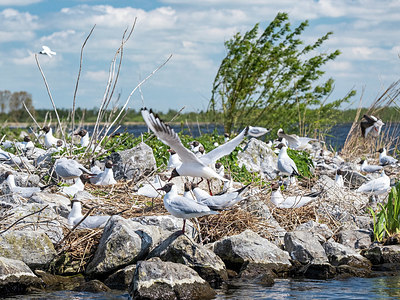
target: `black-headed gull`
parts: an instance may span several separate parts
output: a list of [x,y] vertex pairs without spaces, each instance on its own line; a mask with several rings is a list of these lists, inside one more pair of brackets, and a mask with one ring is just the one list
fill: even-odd
[[386,192],[390,189],[390,179],[391,178],[386,175],[384,170],[382,170],[381,175],[381,176],[375,179],[369,181],[361,185],[357,190],[357,192],[368,193],[375,194],[373,195],[378,195],[382,194]]
[[48,46],[42,46],[42,50],[38,53],[41,54],[46,55],[50,57],[52,57],[52,55],[56,55],[56,52],[52,51]]
[[190,149],[197,157],[200,157],[205,154],[205,149],[203,145],[199,142],[197,141],[193,141],[189,143]]
[[25,150],[33,149],[35,147],[29,136],[25,136],[23,141],[15,143],[16,147],[24,151]]
[[79,177],[84,173],[91,175],[94,175],[81,164],[75,160],[63,157],[58,159],[55,162],[54,167],[56,174],[66,180],[78,178]]
[[292,176],[295,175],[300,175],[298,171],[297,167],[294,161],[288,156],[287,151],[287,147],[284,143],[280,143],[276,148],[280,149],[278,157],[278,160],[277,165],[278,169],[282,175]]
[[118,182],[114,179],[113,168],[112,170],[113,164],[114,163],[110,160],[107,160],[105,164],[105,166],[104,171],[101,172],[97,174],[94,177],[90,178],[90,182],[93,184],[98,185],[110,185],[115,184]]
[[162,142],[174,150],[179,156],[182,162],[180,166],[172,170],[171,179],[178,176],[185,176],[200,177],[208,179],[216,178],[226,182],[227,179],[217,174],[210,166],[214,164],[220,158],[231,153],[240,143],[246,135],[261,136],[268,131],[264,128],[247,126],[237,137],[205,154],[199,158],[191,151],[184,147],[179,137],[172,128],[161,120],[158,116],[153,114],[153,112],[143,108],[141,112],[144,120],[147,125]]
[[136,193],[138,195],[146,196],[147,197],[152,198],[156,198],[162,195],[160,191],[158,189],[164,186],[165,182],[161,179],[159,175],[155,175],[154,179],[140,187]]
[[192,200],[196,201],[196,200],[192,191],[192,183],[190,182],[185,182],[184,187],[184,191],[183,196],[186,198],[192,199]]
[[[104,227],[106,223],[107,223],[111,216],[99,215],[101,216],[88,216],[80,223],[78,227],[81,228],[89,228],[91,229]],[[68,216],[68,224],[72,227],[79,223],[83,218],[82,211],[82,206],[80,201],[78,200],[73,199],[71,202],[72,207],[70,212]]]
[[84,187],[86,182],[90,182],[90,178],[91,176],[87,174],[83,174],[78,177],[73,185],[69,186],[64,186],[61,191],[62,193],[67,195],[71,197],[74,197],[78,192],[83,191],[84,191]]
[[224,167],[221,162],[216,162],[215,165],[215,169],[217,173],[218,174],[223,177],[224,177],[225,173],[224,172]]
[[381,153],[380,154],[379,157],[379,163],[382,167],[383,166],[389,165],[397,163],[398,160],[391,156],[387,155],[387,153],[386,148],[380,148],[377,152]]
[[81,137],[80,141],[80,145],[83,147],[87,147],[89,144],[90,140],[88,131],[84,129],[80,129],[77,133],[74,133],[74,135],[79,135]]
[[179,157],[175,150],[171,149],[166,150],[170,153],[170,154],[167,166],[167,170],[172,170],[178,167],[182,164],[182,162]]
[[284,198],[280,190],[280,186],[278,185],[272,185],[271,201],[276,207],[281,208],[298,208],[303,206],[316,199],[316,197],[320,195],[321,191],[320,192],[316,192],[305,195],[291,196]]
[[163,201],[165,207],[169,213],[175,217],[184,219],[183,223],[182,234],[184,234],[186,219],[194,218],[212,214],[218,214],[218,212],[213,211],[207,206],[199,203],[191,199],[178,195],[177,188],[173,183],[168,183],[163,187],[159,189],[166,192]]
[[364,113],[361,123],[360,122],[361,132],[362,135],[365,139],[369,134],[374,137],[376,137],[380,135],[381,129],[384,124],[381,120],[374,116],[373,115],[369,116],[365,114]]
[[15,177],[11,171],[7,171],[5,174],[5,178],[8,185],[12,193],[18,194],[23,197],[25,198],[29,198],[35,193],[43,191],[46,188],[53,185],[48,185],[41,187],[24,187],[16,186],[15,179]]
[[317,141],[317,139],[310,138],[306,137],[300,137],[295,134],[286,134],[282,128],[280,128],[277,133],[277,135],[281,138],[286,140],[289,148],[299,150],[303,150],[311,148],[311,145],[309,145],[310,140],[311,141]]
[[383,168],[383,166],[375,165],[369,165],[366,159],[364,159],[360,161],[361,167],[360,165],[360,170],[363,172],[369,173],[373,173],[379,171],[381,171]]
[[206,205],[211,209],[216,210],[223,210],[231,207],[241,201],[245,199],[243,196],[248,189],[249,185],[247,185],[235,191],[220,194],[211,196],[206,192],[198,187],[197,184],[192,183],[192,190],[197,202]]
[[51,148],[52,146],[56,146],[57,144],[58,139],[53,136],[53,133],[52,128],[46,125],[41,130],[45,132],[44,143],[45,147],[47,148]]

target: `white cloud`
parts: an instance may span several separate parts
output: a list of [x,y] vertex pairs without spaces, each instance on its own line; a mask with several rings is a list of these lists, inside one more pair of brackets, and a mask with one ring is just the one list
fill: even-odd
[[44,0],[0,0],[0,6],[24,6],[28,5],[42,2]]
[[85,73],[85,77],[90,80],[100,82],[104,84],[106,84],[109,77],[109,73],[103,70],[98,70],[100,71],[88,71]]

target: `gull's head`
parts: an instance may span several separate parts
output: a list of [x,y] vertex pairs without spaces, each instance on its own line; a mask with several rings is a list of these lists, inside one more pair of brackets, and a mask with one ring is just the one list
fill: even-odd
[[50,127],[46,125],[41,129],[41,130],[45,132],[46,133],[48,133],[50,131]]
[[25,136],[24,138],[24,142],[28,142],[31,141],[30,137],[29,136]]
[[284,143],[281,143],[279,144],[274,148],[281,149],[287,147]]
[[193,182],[191,184],[191,189],[194,190],[196,188],[198,188],[198,184],[197,184]]
[[189,182],[185,182],[184,187],[185,192],[189,192],[191,189],[191,183]]
[[10,176],[14,174],[10,171],[7,171],[4,175],[5,179],[6,179]]
[[231,137],[230,136],[230,134],[228,133],[224,133],[224,137],[227,138]]
[[79,130],[78,132],[74,133],[74,135],[78,135],[82,137],[83,137],[87,134],[87,130],[83,129]]
[[156,190],[161,190],[166,192],[166,193],[170,192],[174,184],[172,183],[168,183],[166,184],[162,187]]
[[281,185],[277,182],[275,184],[274,182],[271,186],[271,190],[273,191],[275,191],[279,190]]
[[72,199],[70,204],[71,208],[73,208],[74,204],[81,203],[81,201],[77,199]]
[[57,140],[56,146],[58,147],[62,147],[63,145],[63,141],[61,140]]
[[358,163],[362,165],[362,164],[367,160],[363,159]]
[[80,176],[80,180],[81,180],[83,184],[88,183],[90,182],[90,178],[95,177],[88,174],[82,173]]
[[111,169],[114,165],[112,161],[113,160],[107,160],[105,164],[105,168]]
[[180,176],[181,175],[177,172],[176,168],[172,170],[171,175],[168,181],[170,181],[172,178]]
[[382,153],[385,151],[385,148],[379,148],[381,149],[377,150],[377,152]]
[[222,163],[220,162],[216,162],[215,165],[215,169],[217,169],[217,170],[221,168],[222,167]]
[[176,154],[176,151],[172,149],[168,149],[167,151],[172,155]]
[[202,154],[206,153],[205,152],[205,150],[203,146],[200,146],[198,151]]
[[285,133],[283,129],[281,127],[277,132],[278,136],[280,134],[284,134]]

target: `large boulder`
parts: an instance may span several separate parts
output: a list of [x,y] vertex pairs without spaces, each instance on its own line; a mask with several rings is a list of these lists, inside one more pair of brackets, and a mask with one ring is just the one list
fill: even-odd
[[317,236],[318,239],[320,243],[322,243],[329,239],[333,236],[333,232],[327,225],[322,223],[318,223],[312,220],[308,221],[308,222],[298,225],[295,230],[298,231],[307,231],[312,233]]
[[366,257],[374,265],[384,265],[384,268],[395,268],[399,269],[400,265],[400,245],[382,245],[374,243],[367,249],[362,250],[362,255]]
[[170,262],[164,262],[157,258],[153,258],[147,261],[142,261],[138,262],[134,278],[130,286],[129,291],[130,296],[134,299],[210,299],[215,296],[215,292],[207,282],[203,279],[192,269],[187,266],[181,264]]
[[301,274],[309,278],[325,279],[333,277],[335,273],[335,268],[329,264],[329,261],[324,249],[320,244],[318,236],[308,231],[299,231],[288,232],[285,236],[285,248],[289,253],[295,265],[294,272],[298,274]]
[[70,206],[71,202],[70,199],[62,195],[44,192],[40,193],[36,193],[29,199],[28,203],[34,203],[47,204],[53,209],[55,213],[67,219],[70,211]]
[[[183,219],[175,217],[171,215],[159,215],[155,216],[148,216],[134,217],[130,219],[133,221],[138,222],[143,225],[152,226],[156,226],[162,230],[163,239],[167,238],[170,234],[182,230],[183,224]],[[194,228],[193,224],[190,220],[186,220],[185,233],[190,235],[193,234]]]
[[42,287],[42,282],[30,269],[25,263],[19,260],[16,260],[3,257],[0,257],[0,293],[2,297],[15,294],[24,294],[29,292],[31,288],[38,288]]
[[255,138],[251,138],[249,141],[240,153],[238,153],[238,163],[240,168],[244,165],[249,172],[261,173],[269,179],[274,179],[277,175],[277,156],[271,148],[264,142]]
[[124,268],[119,270],[118,270],[109,276],[104,282],[109,288],[114,289],[123,290],[127,290],[133,279],[134,274],[136,269],[136,265],[129,265]]
[[226,281],[228,278],[224,262],[212,251],[203,246],[196,243],[185,235],[182,235],[178,233],[165,240],[149,254],[149,257],[159,257],[161,260],[184,264],[192,268],[205,280],[210,283],[212,287],[216,288],[220,287],[222,283]]
[[143,177],[148,175],[152,172],[156,170],[156,162],[151,147],[142,142],[134,148],[116,152],[112,153],[109,158],[113,161],[114,166],[113,168],[114,176],[116,180],[125,179],[135,179],[135,182],[139,180]]
[[[243,277],[257,277],[262,272],[271,274],[273,276],[281,276],[286,274],[291,267],[290,258],[287,252],[280,249],[274,244],[266,239],[261,237],[257,234],[250,230],[247,230],[238,235],[225,237],[214,243],[213,249],[216,254],[224,261],[227,268],[231,269],[235,271],[240,271]],[[259,270],[258,272],[252,272],[251,268]]]
[[371,244],[372,231],[368,230],[358,229],[357,230],[353,229],[345,229],[340,231],[339,231],[336,236],[339,243],[351,247],[355,249],[364,249],[368,248]]
[[147,255],[161,240],[161,230],[155,226],[146,226],[134,221],[125,219],[119,216],[113,216],[107,223],[92,261],[87,265],[86,273],[90,275],[105,275],[127,265],[135,263],[139,260],[144,259]]
[[56,213],[48,204],[40,203],[27,203],[27,204],[11,208],[7,213],[8,217],[2,220],[2,224],[10,226],[14,224],[11,230],[20,230],[44,233],[48,236],[53,243],[59,242],[64,236],[62,224],[66,224],[66,219]]
[[360,254],[355,251],[354,249],[336,242],[331,239],[323,244],[323,248],[324,248],[327,255],[330,263],[335,266],[346,265],[356,268],[361,268],[371,270],[371,262]]
[[47,267],[56,255],[56,252],[52,243],[48,236],[42,232],[38,232],[27,230],[22,231],[11,231],[3,233],[0,237],[0,256],[7,257],[7,258],[20,260],[27,264],[29,267],[34,269]]

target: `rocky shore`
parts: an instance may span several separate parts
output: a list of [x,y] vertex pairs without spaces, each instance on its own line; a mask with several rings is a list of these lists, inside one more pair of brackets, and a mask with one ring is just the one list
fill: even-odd
[[[85,210],[97,208],[97,212],[112,215],[104,227],[99,229],[72,229],[66,224],[72,198],[60,193],[60,188],[55,186],[49,191],[37,192],[27,199],[10,192],[5,180],[1,179],[0,250],[0,292],[2,296],[28,293],[40,290],[68,290],[102,292],[112,289],[127,290],[133,299],[213,299],[217,291],[236,281],[249,281],[272,286],[276,278],[300,277],[322,279],[356,277],[367,277],[397,272],[400,265],[400,245],[385,245],[373,242],[373,220],[367,208],[377,205],[368,194],[359,193],[354,190],[368,180],[380,175],[360,173],[356,158],[336,162],[335,154],[326,152],[323,158],[318,157],[322,146],[318,143],[313,144],[315,181],[298,181],[296,188],[287,188],[286,194],[296,194],[308,191],[324,191],[319,198],[300,208],[283,209],[275,207],[270,201],[271,190],[269,186],[253,184],[247,198],[232,209],[211,217],[201,217],[199,224],[217,224],[213,229],[233,227],[231,233],[214,240],[207,240],[197,230],[196,222],[189,222],[184,235],[180,234],[183,221],[168,214],[162,207],[162,197],[155,199],[135,195],[140,183],[149,182],[157,169],[151,148],[143,143],[133,149],[112,153],[114,175],[119,183],[112,188],[95,189],[87,185],[84,191],[74,195],[86,204]],[[251,139],[243,145],[238,162],[250,171],[260,174],[268,181],[277,180],[276,162],[277,156],[267,144],[257,139]],[[34,186],[39,183],[39,176],[21,170],[37,169],[37,162],[41,161],[41,168],[52,168],[51,156],[35,148],[31,154],[32,163],[16,170],[14,165],[0,164],[0,172],[13,171],[19,185]],[[334,180],[336,172],[334,165],[345,171],[345,187],[338,187]],[[242,212],[246,213],[248,224],[238,217],[241,224],[225,221],[231,213],[231,219]],[[385,168],[393,181],[397,181],[399,170],[396,165]],[[173,180],[183,191],[183,177]],[[379,197],[377,201],[384,201],[386,194]],[[116,189],[123,192],[114,196]],[[135,216],[128,213],[136,210]],[[213,182],[216,189],[219,183]]]

